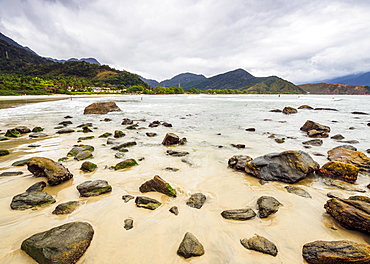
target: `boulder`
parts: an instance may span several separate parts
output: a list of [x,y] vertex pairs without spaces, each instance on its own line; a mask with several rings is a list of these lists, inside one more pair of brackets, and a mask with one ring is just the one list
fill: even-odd
[[273,197],[269,196],[261,196],[257,201],[258,213],[260,218],[267,218],[269,215],[274,214],[278,211],[279,207],[283,205],[277,200]]
[[291,186],[285,186],[284,188],[290,193],[295,194],[302,197],[307,198],[312,198],[312,196],[305,190],[299,187]]
[[204,194],[200,193],[194,193],[196,194],[192,194],[186,203],[189,206],[193,208],[200,209],[202,207],[206,200],[206,196]]
[[247,163],[253,160],[250,156],[244,155],[235,155],[229,159],[228,162],[228,166],[231,168],[238,170],[243,170],[244,172]]
[[302,131],[303,131],[307,132],[311,130],[316,130],[322,132],[330,132],[330,127],[323,125],[320,124],[310,120],[307,120],[304,125],[299,129]]
[[142,196],[137,196],[135,200],[136,206],[142,208],[148,209],[150,210],[154,210],[158,208],[161,204],[160,202],[154,199],[148,197]]
[[333,178],[342,180],[350,183],[354,183],[357,179],[359,168],[351,164],[350,164],[339,162],[332,161],[325,164],[317,171],[318,175],[323,176],[327,176]]
[[92,227],[89,223],[81,222],[72,222],[51,229],[47,231],[35,234],[23,241],[20,248],[27,253],[32,258],[39,263],[59,263],[61,264],[76,263],[86,251],[90,244],[94,234],[94,231]]
[[293,114],[298,112],[296,108],[291,107],[287,106],[286,108],[285,106],[282,112],[285,114]]
[[247,173],[255,177],[268,181],[279,181],[289,183],[295,183],[303,179],[318,169],[319,169],[319,164],[312,159],[310,155],[305,152],[301,151],[286,151],[279,153],[272,153],[264,155],[265,156],[258,157],[251,161],[247,162],[245,169]]
[[81,205],[82,204],[78,201],[69,201],[71,202],[66,202],[58,205],[52,213],[53,214],[60,215],[65,214],[69,214],[73,212],[77,207]]
[[243,221],[251,219],[255,217],[256,215],[256,213],[250,208],[242,208],[244,209],[240,209],[226,210],[221,213],[221,216],[226,219],[233,220],[239,220]]
[[6,130],[8,131],[5,133],[5,137],[13,137],[15,138],[20,136],[21,134],[20,132],[13,128],[13,129]]
[[171,145],[180,144],[180,145],[185,143],[186,142],[186,138],[184,138],[180,139],[176,134],[172,133],[167,133],[165,137],[162,142],[162,144],[166,146]]
[[314,140],[310,140],[302,142],[303,145],[320,146],[324,143],[323,142],[321,139],[312,139]]
[[276,256],[278,252],[277,248],[274,243],[273,243],[264,237],[255,234],[252,238],[248,239],[243,239],[242,238],[241,243],[245,248],[257,251],[262,253],[267,254],[274,256]]
[[89,161],[84,161],[86,162],[82,163],[80,170],[82,170],[84,172],[92,172],[96,170],[97,169],[97,165]]
[[103,180],[96,180],[94,181],[86,181],[82,183],[77,186],[77,190],[79,191],[81,197],[85,197],[96,196],[107,193],[112,191],[112,187],[109,185],[107,181]]
[[176,190],[172,188],[170,184],[163,180],[160,176],[156,175],[154,178],[148,181],[147,181],[140,186],[139,190],[143,193],[155,191],[155,192],[159,192],[171,197],[176,197]]
[[138,165],[138,164],[135,159],[128,159],[124,160],[118,163],[114,166],[114,169],[117,170],[128,168]]
[[368,172],[369,174],[370,170],[370,158],[365,155],[364,153],[343,148],[334,148],[336,149],[329,150],[328,153],[328,158],[330,161],[334,161],[351,164],[354,165],[359,168],[360,171]]
[[122,110],[117,106],[115,102],[102,102],[100,103],[95,103],[91,104],[84,109],[84,114],[106,114],[110,112],[118,112]]
[[352,198],[346,199],[333,198],[327,201],[324,207],[328,213],[344,227],[348,229],[353,229],[367,233],[370,233],[370,200],[359,198],[362,196],[352,196]]
[[203,246],[199,241],[192,233],[188,232],[187,232],[184,237],[177,251],[177,254],[182,257],[186,259],[192,257],[198,256],[202,256],[205,252]]
[[188,155],[189,153],[190,152],[182,151],[168,150],[166,151],[167,155],[178,157],[182,157]]
[[313,264],[351,264],[349,263],[358,264],[366,264],[370,263],[370,245],[362,244],[346,240],[341,240],[339,241],[316,241],[308,243],[303,246],[302,253],[303,257],[308,263]]
[[73,178],[73,176],[68,169],[63,166],[63,165],[48,158],[40,157],[35,157],[28,159],[27,163],[28,169],[35,177],[47,177],[47,182],[52,186],[60,184]]
[[13,198],[10,205],[11,209],[16,210],[23,210],[44,207],[56,202],[56,200],[50,195],[45,192],[43,192],[44,187],[46,186],[46,182],[39,182],[34,184],[30,187],[23,193],[17,195],[13,197]]

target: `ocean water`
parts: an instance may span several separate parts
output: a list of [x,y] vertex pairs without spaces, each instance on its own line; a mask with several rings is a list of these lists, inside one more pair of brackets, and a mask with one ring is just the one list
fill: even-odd
[[[23,171],[23,176],[0,177],[0,206],[2,213],[0,219],[0,231],[3,237],[0,241],[0,263],[35,263],[20,248],[21,242],[31,235],[71,221],[88,221],[94,228],[95,234],[90,247],[78,263],[292,263],[304,263],[301,254],[303,244],[317,240],[333,240],[348,239],[359,242],[367,242],[369,237],[358,232],[342,229],[323,209],[329,191],[335,191],[345,196],[357,194],[326,186],[319,178],[303,180],[296,185],[307,190],[313,198],[309,199],[287,193],[284,188],[287,184],[272,181],[262,186],[255,178],[228,168],[226,163],[230,157],[237,154],[249,155],[254,158],[268,153],[289,150],[302,150],[307,152],[321,165],[327,162],[326,152],[336,146],[345,144],[326,137],[322,146],[306,149],[302,143],[310,139],[299,129],[308,119],[330,127],[330,136],[341,134],[348,140],[356,140],[360,142],[353,145],[363,152],[370,148],[369,128],[370,116],[350,113],[355,111],[369,113],[369,96],[268,95],[196,95],[130,96],[76,98],[19,105],[14,108],[0,109],[0,133],[21,124],[30,127],[40,126],[45,128],[46,138],[32,139],[26,135],[9,141],[0,142],[0,149],[9,149],[12,154],[0,158],[0,173],[6,171]],[[80,137],[92,135],[96,138],[81,142],[95,146],[93,162],[98,165],[97,172],[83,173],[79,169],[83,161],[71,160],[63,163],[74,175],[73,180],[55,187],[46,187],[45,191],[57,198],[56,204],[34,211],[14,211],[9,208],[12,197],[23,192],[32,184],[43,179],[33,177],[26,167],[11,167],[13,161],[38,156],[46,157],[56,160],[66,155]],[[125,204],[121,198],[124,194],[141,195],[139,185],[159,174],[178,191],[178,198],[170,198],[158,193],[143,194],[159,200],[164,204],[155,211],[137,208],[132,200]],[[276,214],[266,219],[255,218],[248,221],[234,221],[223,219],[220,214],[223,210],[242,208],[248,206],[256,210],[256,200],[263,195],[271,195],[278,199],[283,205]],[[127,170],[113,171],[108,168],[121,161],[114,157],[115,153],[99,135],[121,129],[127,136],[116,140],[120,142],[136,141],[137,145],[129,148],[124,158],[142,159],[136,167]],[[185,232],[192,232],[203,245],[206,253],[201,257],[185,260],[175,254]],[[255,233],[264,236],[276,244],[280,253],[275,257],[244,249],[240,243],[240,239],[252,237]],[[96,197],[80,198],[75,186],[85,180],[105,179],[114,187],[111,193]],[[123,110],[105,115],[83,115],[84,108],[92,102],[114,101]],[[93,123],[93,132],[87,133],[78,132],[58,135],[55,128],[68,115],[72,116],[70,128],[78,130],[77,126],[84,123]],[[51,214],[57,204],[74,200],[83,201],[83,205],[70,215],[58,216]],[[166,147],[160,144],[168,131],[187,138],[187,145]],[[302,105],[309,105],[315,108],[333,108],[339,111],[301,109],[296,114],[288,115],[268,111],[289,106],[297,108]],[[203,192],[207,198],[205,205],[199,210],[187,206],[186,201],[192,193]],[[128,130],[121,123],[124,117],[137,120],[140,129]],[[148,128],[149,123],[156,120],[172,123],[172,127]],[[168,149],[190,152],[186,157],[172,157],[165,154]],[[370,181],[368,175],[361,174],[356,184],[364,188]],[[123,228],[126,218],[134,219],[134,228],[128,231]],[[178,206],[180,213],[176,216],[167,211],[174,205]],[[273,133],[278,138],[284,138],[285,142],[280,144],[270,137]],[[239,150],[230,144],[245,144],[246,148]],[[152,138],[146,136],[147,131],[159,134]],[[178,168],[178,172],[166,171],[166,167]],[[111,118],[112,122],[103,122],[103,118]],[[40,144],[35,148],[29,148],[29,144]],[[248,128],[255,128],[254,132],[245,131]]]

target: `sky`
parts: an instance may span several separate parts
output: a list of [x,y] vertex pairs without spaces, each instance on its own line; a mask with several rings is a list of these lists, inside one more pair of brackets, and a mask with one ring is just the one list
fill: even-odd
[[0,32],[22,45],[27,46],[41,56],[59,59],[94,57],[100,62],[119,70],[126,70],[157,81],[168,79],[180,73],[191,72],[209,77],[239,68],[244,69],[255,76],[260,77],[275,75],[297,84],[317,81],[350,74],[370,71],[370,0],[185,0],[14,0],[0,0]]

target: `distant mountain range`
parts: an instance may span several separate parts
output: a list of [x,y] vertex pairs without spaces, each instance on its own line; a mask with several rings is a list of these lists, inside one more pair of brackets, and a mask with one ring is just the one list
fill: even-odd
[[312,84],[308,84],[298,85],[299,87],[309,93],[314,94],[339,94],[354,95],[358,94],[359,95],[370,94],[370,87],[365,85],[348,85],[344,84],[326,83],[310,83]]
[[324,80],[325,83],[334,83],[352,85],[363,85],[370,86],[370,72],[364,72],[366,73],[353,74],[335,78],[332,79]]

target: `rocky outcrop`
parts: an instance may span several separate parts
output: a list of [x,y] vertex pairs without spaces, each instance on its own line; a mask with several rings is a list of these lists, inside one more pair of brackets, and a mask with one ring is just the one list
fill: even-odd
[[167,133],[165,137],[162,142],[162,144],[166,146],[178,144],[182,145],[183,144],[186,142],[186,138],[184,138],[180,139],[179,136],[173,133]]
[[51,229],[47,231],[35,234],[23,241],[20,248],[27,253],[31,257],[39,263],[59,263],[61,264],[76,263],[86,251],[90,244],[94,234],[94,231],[92,227],[89,223],[81,222],[72,222]]
[[13,197],[13,198],[10,205],[11,209],[16,210],[24,210],[28,209],[44,207],[54,203],[57,201],[53,197],[45,192],[43,192],[44,187],[45,189],[46,183],[44,182],[38,182],[29,187],[25,192],[17,195]]
[[100,103],[95,103],[91,104],[84,109],[84,114],[106,114],[110,112],[118,112],[122,110],[117,106],[115,102],[102,102]]
[[156,175],[154,178],[142,184],[139,189],[142,193],[151,192],[153,191],[162,193],[168,196],[172,197],[176,197],[176,190],[172,188],[170,184],[163,180],[160,176]]
[[233,220],[238,220],[243,221],[251,219],[255,217],[256,215],[256,213],[250,208],[242,208],[244,209],[240,209],[226,210],[221,213],[222,217],[226,219]]
[[354,183],[357,179],[359,168],[351,164],[350,164],[339,162],[332,161],[325,164],[317,171],[318,175],[323,176],[325,176],[333,178],[342,180],[350,183]]
[[298,112],[296,108],[291,107],[287,106],[286,108],[285,106],[282,112],[285,114],[293,114]]
[[94,181],[86,181],[82,183],[77,186],[77,190],[79,191],[81,197],[85,197],[96,196],[107,193],[112,191],[112,187],[109,185],[107,181],[103,180],[96,180]]
[[328,213],[344,227],[349,229],[353,229],[368,233],[370,233],[370,201],[368,197],[358,196],[353,196],[348,199],[344,199],[334,198],[328,200],[324,207]]
[[151,210],[154,210],[158,208],[161,204],[160,202],[154,199],[148,197],[142,196],[137,196],[135,200],[136,206],[139,207]]
[[77,207],[81,205],[81,203],[77,201],[69,201],[71,202],[66,202],[58,205],[52,213],[53,214],[60,215],[65,214],[69,214],[73,212]]
[[264,237],[255,234],[252,238],[248,239],[243,239],[242,238],[241,243],[245,248],[257,251],[262,253],[267,254],[274,256],[276,256],[278,252],[277,248],[274,243],[273,243]]
[[54,161],[50,159],[42,157],[35,157],[28,159],[27,163],[28,169],[35,177],[47,177],[48,184],[52,186],[60,184],[73,178],[73,176],[68,169],[61,164]]
[[318,169],[319,169],[319,164],[312,159],[310,155],[305,152],[301,151],[285,151],[280,153],[271,153],[254,159],[246,164],[245,171],[249,174],[260,179],[268,181],[279,181],[289,183],[295,183],[301,180]]
[[238,170],[242,170],[244,171],[247,164],[249,162],[253,160],[250,156],[244,155],[235,155],[229,159],[228,162],[228,166],[231,168]]
[[182,257],[186,259],[192,257],[198,256],[202,256],[205,252],[203,246],[199,241],[192,233],[188,232],[187,232],[184,237],[177,251],[177,254]]
[[262,196],[257,200],[258,214],[260,218],[267,218],[269,215],[274,214],[278,211],[279,207],[283,205],[277,200],[273,197],[269,196]]
[[334,161],[351,164],[359,168],[360,171],[368,172],[369,174],[370,170],[370,158],[365,155],[364,153],[343,148],[335,148],[333,149],[328,151],[328,158],[330,161]]
[[206,196],[204,194],[200,193],[194,193],[196,194],[192,194],[186,203],[189,206],[193,208],[200,209],[202,207],[206,200]]
[[366,264],[370,263],[370,246],[368,245],[345,240],[339,241],[316,241],[308,243],[303,246],[302,253],[303,257],[308,263],[313,264],[348,264],[352,263],[361,264]]

